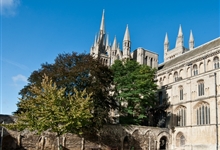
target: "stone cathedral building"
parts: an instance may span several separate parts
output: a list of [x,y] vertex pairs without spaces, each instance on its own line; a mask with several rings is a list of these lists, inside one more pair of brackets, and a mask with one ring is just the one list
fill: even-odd
[[164,46],[164,62],[158,65],[158,54],[143,48],[139,48],[135,49],[131,52],[132,41],[130,39],[128,24],[124,35],[122,51],[120,48],[115,36],[113,45],[109,45],[109,38],[105,31],[104,20],[104,12],[103,12],[99,34],[95,38],[94,44],[91,48],[90,53],[95,58],[99,57],[102,63],[111,66],[116,59],[131,59],[135,60],[141,64],[150,66],[158,69],[156,77],[158,86],[158,98],[161,103],[167,99],[171,106],[167,110],[167,118],[166,122],[169,132],[165,133],[161,138],[165,139],[166,145],[166,149],[197,150],[203,150],[201,149],[212,150],[217,149],[217,145],[220,141],[220,131],[219,127],[220,117],[220,42],[220,37],[207,42],[199,46],[195,47],[192,31],[190,31],[189,44],[188,48],[183,45],[184,38],[181,25],[179,28],[175,48],[170,49],[169,45],[168,34],[165,35]]

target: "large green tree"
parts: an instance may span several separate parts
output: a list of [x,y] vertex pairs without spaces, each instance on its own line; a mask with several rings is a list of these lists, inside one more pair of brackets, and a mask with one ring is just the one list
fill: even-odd
[[19,107],[26,111],[22,111],[17,115],[17,120],[15,124],[9,124],[8,127],[15,128],[18,130],[28,129],[32,131],[36,131],[39,133],[48,130],[57,134],[58,140],[59,145],[59,138],[62,134],[67,133],[82,134],[84,130],[92,124],[91,119],[93,116],[92,112],[94,108],[93,107],[92,98],[92,93],[87,94],[85,88],[83,91],[79,91],[73,88],[74,94],[70,93],[66,93],[66,88],[58,88],[56,84],[51,81],[45,74],[41,83],[41,86],[33,85],[29,89],[31,93],[36,96],[31,96],[28,94],[24,94],[20,100]]
[[155,95],[157,90],[157,86],[154,81],[155,73],[156,70],[149,67],[150,66],[142,65],[138,64],[137,62],[132,60],[128,60],[124,61],[116,60],[114,64],[113,64],[111,68],[114,72],[114,76],[115,94],[120,104],[120,121],[121,123],[130,124],[144,124],[144,123],[147,119],[147,115],[146,110],[154,106],[155,102]]
[[[34,98],[35,94],[30,90],[32,85],[36,85],[37,87],[41,87],[42,75],[45,74],[52,79],[53,82],[56,82],[57,88],[65,88],[66,97],[69,94],[73,94],[76,92],[72,89],[76,88],[79,92],[86,88],[88,93],[93,93],[92,97],[93,101],[94,109],[93,116],[91,119],[93,123],[92,127],[99,127],[109,121],[108,113],[111,109],[116,107],[116,104],[113,98],[109,93],[111,89],[110,87],[113,82],[113,73],[108,67],[103,65],[98,61],[94,59],[88,54],[79,54],[72,52],[74,53],[69,53],[59,54],[55,60],[53,64],[46,63],[42,64],[40,69],[33,72],[28,79],[29,83],[20,91],[21,98],[25,100],[27,95]],[[19,101],[18,106],[18,110],[14,113],[19,113],[23,111]]]

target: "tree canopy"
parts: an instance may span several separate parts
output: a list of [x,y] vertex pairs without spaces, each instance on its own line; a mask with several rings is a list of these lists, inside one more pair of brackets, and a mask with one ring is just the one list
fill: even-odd
[[[52,82],[56,82],[57,89],[65,88],[65,97],[68,97],[68,95],[74,95],[75,93],[74,87],[78,91],[82,91],[86,89],[88,93],[93,93],[91,97],[93,101],[93,116],[91,119],[94,127],[99,127],[105,123],[109,121],[108,114],[109,110],[117,107],[116,103],[111,95],[109,95],[110,87],[113,82],[113,73],[108,67],[103,65],[98,61],[94,59],[88,54],[78,54],[74,52],[70,53],[59,54],[55,60],[53,64],[46,63],[42,64],[40,69],[33,72],[28,79],[29,83],[22,89],[19,94],[20,94],[23,100],[28,100],[27,95],[30,99],[30,97],[34,97],[37,95],[31,90],[31,86],[42,87],[41,83],[42,81],[42,77],[45,73],[50,79],[51,77]],[[25,110],[21,107],[21,103],[18,101],[18,109],[15,113],[20,113]]]
[[56,83],[53,83],[45,74],[42,81],[40,87],[35,85],[31,86],[29,90],[36,96],[32,96],[25,94],[20,100],[19,107],[26,111],[23,111],[17,115],[17,121],[15,127],[20,130],[27,129],[34,131],[38,131],[38,133],[48,130],[57,133],[58,137],[64,133],[70,132],[71,133],[82,134],[85,127],[90,126],[91,122],[90,118],[93,118],[92,110],[93,112],[92,93],[88,94],[86,92],[86,88],[82,91],[78,91],[73,87],[74,94],[70,94],[65,92],[66,88],[57,88]]
[[151,68],[150,67],[145,65],[141,65],[136,62],[131,60],[126,60],[125,62],[119,61],[121,60],[116,60],[114,64],[112,65],[111,69],[113,70],[114,74],[115,96],[116,94],[117,99],[120,103],[120,122],[126,124],[143,124],[145,120],[146,122],[147,116],[147,109],[152,107],[155,103],[155,95],[157,90],[157,86],[154,81],[155,73],[156,70]]

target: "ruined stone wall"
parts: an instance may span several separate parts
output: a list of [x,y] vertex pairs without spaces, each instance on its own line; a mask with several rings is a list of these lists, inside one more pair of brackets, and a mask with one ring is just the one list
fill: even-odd
[[[99,135],[85,135],[81,137],[71,134],[65,134],[60,137],[60,143],[64,146],[63,150],[82,150],[80,149],[89,150],[95,149],[110,150],[127,150],[132,148],[132,147],[136,150],[146,149],[150,146],[152,150],[157,148],[159,143],[158,138],[162,133],[166,135],[169,142],[168,130],[164,128],[165,129],[151,127],[137,126],[126,126],[114,125],[110,125],[105,127],[100,131]],[[57,136],[53,133],[45,132],[41,135],[38,135],[32,132],[25,131],[21,132],[18,132],[7,130],[8,134],[4,136],[3,145],[3,149],[6,150],[18,149],[23,150],[57,150],[58,144]]]

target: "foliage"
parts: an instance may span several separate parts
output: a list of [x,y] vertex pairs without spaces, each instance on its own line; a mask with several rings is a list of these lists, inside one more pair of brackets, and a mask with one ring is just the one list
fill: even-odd
[[147,117],[146,112],[147,108],[154,106],[155,102],[155,93],[157,89],[157,86],[154,81],[155,73],[156,69],[152,69],[148,66],[144,65],[140,65],[136,62],[131,60],[127,60],[124,62],[117,60],[111,68],[113,70],[114,74],[114,84],[116,89],[115,93],[117,98],[120,102],[121,105],[120,110],[121,115],[120,120],[121,123],[130,124],[143,124],[145,120],[146,122]]
[[[29,97],[35,97],[36,95],[31,90],[31,86],[34,85],[41,88],[42,75],[45,74],[51,78],[53,82],[56,82],[57,88],[60,89],[65,88],[65,97],[68,97],[68,94],[72,95],[75,94],[74,88],[79,91],[83,91],[86,87],[88,93],[93,93],[92,97],[94,109],[93,116],[91,119],[93,124],[92,126],[97,128],[101,127],[104,123],[108,122],[108,114],[109,110],[117,106],[113,98],[109,95],[110,87],[113,81],[113,73],[108,67],[103,65],[98,61],[94,59],[88,54],[78,54],[74,52],[70,54],[69,53],[59,54],[55,60],[55,64],[47,64],[49,63],[42,64],[40,70],[34,71],[28,79],[29,83],[21,90],[19,94],[21,95],[23,100],[25,100]],[[21,106],[20,101],[18,104],[18,109],[14,114],[19,114],[20,112],[25,111]]]
[[92,93],[88,94],[87,95],[86,90],[81,91],[77,91],[77,89],[73,89],[75,94],[70,94],[65,92],[66,88],[58,88],[56,84],[46,76],[42,79],[41,87],[34,85],[30,87],[30,92],[36,96],[31,96],[27,94],[23,95],[23,98],[20,99],[19,105],[21,109],[26,111],[17,114],[17,120],[15,124],[11,125],[9,124],[8,128],[16,128],[19,130],[28,129],[32,131],[38,131],[38,133],[48,130],[57,133],[57,137],[65,133],[69,132],[78,134],[82,134],[85,127],[91,126],[91,120],[89,119],[93,117],[91,111],[93,110],[92,99]]

